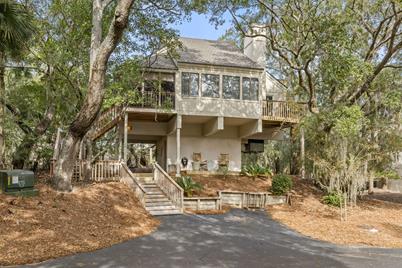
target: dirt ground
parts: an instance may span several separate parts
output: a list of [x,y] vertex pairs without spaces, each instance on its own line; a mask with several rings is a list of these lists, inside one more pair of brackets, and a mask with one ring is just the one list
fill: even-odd
[[91,251],[149,233],[157,228],[159,221],[155,219],[145,211],[134,196],[132,190],[122,183],[112,182],[108,183],[76,186],[72,193],[58,193],[46,185],[40,183],[37,187],[40,191],[39,196],[31,198],[14,197],[0,194],[0,265],[8,265],[32,263],[79,252]]
[[331,207],[322,203],[322,193],[316,189],[313,185],[305,181],[295,179],[295,194],[292,198],[292,206],[277,206],[269,207],[268,211],[274,219],[307,236],[317,239],[345,245],[363,245],[379,247],[396,248],[402,248],[402,204],[395,203],[381,200],[374,200],[367,198],[359,201],[357,207],[348,209],[346,221],[341,221],[339,208]]
[[254,178],[246,176],[236,175],[229,175],[225,176],[221,175],[191,175],[193,180],[201,184],[203,188],[201,191],[194,193],[194,196],[217,196],[217,191],[230,190],[234,191],[257,192],[267,192],[271,186],[271,179],[267,177],[258,177]]

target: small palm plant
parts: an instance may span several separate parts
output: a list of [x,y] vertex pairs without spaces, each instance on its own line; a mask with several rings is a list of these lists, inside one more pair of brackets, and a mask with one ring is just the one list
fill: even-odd
[[190,197],[194,194],[192,193],[196,191],[202,189],[201,183],[200,185],[199,183],[194,181],[191,176],[183,176],[177,179],[178,186],[179,185],[184,191],[185,196]]

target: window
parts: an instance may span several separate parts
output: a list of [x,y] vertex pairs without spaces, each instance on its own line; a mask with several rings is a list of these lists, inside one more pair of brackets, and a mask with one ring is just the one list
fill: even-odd
[[159,86],[159,82],[156,80],[145,80],[144,83],[144,91],[151,92],[153,91],[157,91]]
[[250,78],[244,77],[242,80],[242,96],[244,100],[258,100],[259,82],[257,78]]
[[272,101],[273,100],[273,96],[271,95],[267,95],[266,97],[266,101]]
[[174,93],[175,89],[174,86],[175,88],[174,82],[172,81],[161,81],[161,91],[164,92]]
[[199,75],[196,73],[184,73],[183,71],[182,76],[182,86],[181,84],[182,90],[182,96],[198,96],[199,88]]
[[240,77],[234,76],[228,76],[224,75],[223,78],[223,98],[228,99],[240,99]]
[[202,96],[204,97],[208,97],[219,98],[219,79],[220,81],[219,75],[206,74],[202,74]]

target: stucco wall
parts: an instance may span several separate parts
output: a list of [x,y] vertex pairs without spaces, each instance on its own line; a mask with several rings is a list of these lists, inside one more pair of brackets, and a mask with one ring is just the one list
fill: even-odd
[[[241,138],[226,138],[204,137],[197,137],[181,136],[181,158],[186,157],[190,160],[187,166],[188,171],[192,169],[192,157],[193,153],[201,153],[202,157],[202,160],[209,160],[211,165],[215,169],[217,169],[217,163],[221,153],[229,154],[229,171],[241,171]],[[168,165],[176,163],[176,135],[170,135],[167,140],[167,163]]]

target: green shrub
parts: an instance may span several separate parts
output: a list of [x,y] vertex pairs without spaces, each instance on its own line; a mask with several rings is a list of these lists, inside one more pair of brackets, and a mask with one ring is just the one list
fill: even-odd
[[268,167],[264,167],[258,164],[248,164],[250,165],[243,166],[242,169],[242,174],[248,176],[252,177],[256,177],[261,175],[268,176],[272,175],[272,172],[270,168]]
[[401,178],[398,173],[397,171],[393,170],[384,170],[386,171],[377,172],[376,175],[377,178],[392,179],[399,179]]
[[178,184],[184,191],[185,196],[190,197],[194,194],[192,193],[196,191],[202,189],[201,183],[200,185],[199,183],[194,181],[191,176],[183,176],[179,178],[176,181]]
[[343,203],[343,198],[341,194],[334,192],[333,193],[329,193],[329,194],[324,196],[323,198],[323,202],[328,205],[339,207],[340,207],[341,203],[342,201]]
[[276,195],[281,195],[285,194],[290,191],[293,185],[293,183],[291,177],[287,175],[283,174],[278,174],[273,177],[272,182],[271,192]]

